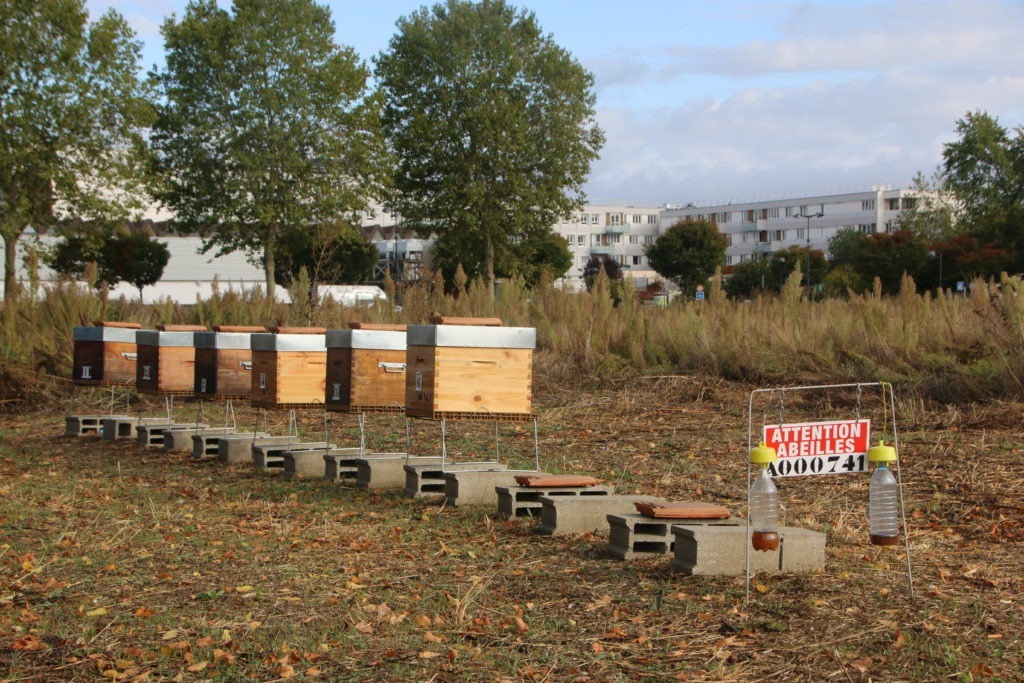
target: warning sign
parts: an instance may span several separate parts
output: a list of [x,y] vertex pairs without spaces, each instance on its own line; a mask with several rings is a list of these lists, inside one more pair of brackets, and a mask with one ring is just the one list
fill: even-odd
[[768,467],[773,476],[795,476],[821,474],[837,474],[867,471],[866,455],[870,441],[870,419],[849,420],[811,423],[765,425],[764,430],[764,443],[776,450],[778,460]]

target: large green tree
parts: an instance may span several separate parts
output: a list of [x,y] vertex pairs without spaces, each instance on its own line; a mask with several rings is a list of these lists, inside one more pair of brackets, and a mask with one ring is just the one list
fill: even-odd
[[153,120],[149,97],[137,76],[141,46],[123,19],[112,10],[90,25],[82,0],[5,0],[0,3],[0,235],[5,241],[4,272],[5,296],[16,297],[16,244],[25,229],[69,216],[88,221],[113,221],[129,216],[148,202],[143,185],[144,152],[143,131]]
[[178,230],[205,234],[204,251],[217,246],[220,254],[241,249],[264,268],[268,297],[274,298],[275,249],[283,231],[351,218],[380,193],[380,136],[375,104],[367,89],[368,70],[351,49],[336,45],[329,9],[310,0],[235,0],[230,12],[219,8],[215,0],[193,0],[180,21],[170,18],[162,26],[166,47],[166,69],[155,75],[163,102],[153,137],[158,171],[165,188],[160,197],[175,213]]
[[91,264],[95,266],[95,279],[91,284],[97,288],[113,286],[122,281],[127,282],[138,288],[141,302],[144,288],[159,281],[170,258],[170,251],[165,243],[160,242],[143,232],[131,232],[123,228],[112,234],[107,234],[101,230],[94,230],[95,226],[79,226],[52,247],[46,259],[49,266],[58,272],[71,277],[81,279],[86,275]]
[[495,282],[497,255],[511,244],[548,231],[561,218],[584,204],[582,186],[604,140],[596,121],[592,75],[542,31],[533,13],[509,6],[501,0],[449,0],[400,19],[388,50],[377,58],[376,72],[384,98],[383,123],[398,160],[391,203],[406,223],[422,234],[462,233],[452,243],[479,244],[482,251],[482,275],[488,284]]
[[314,229],[292,228],[282,232],[280,244],[281,253],[275,262],[276,268],[275,277],[282,285],[289,287],[298,279],[301,269],[305,268],[311,284],[356,284],[371,278],[380,252],[347,222],[317,225]]
[[673,280],[680,288],[685,296],[691,293],[697,285],[705,284],[723,262],[728,244],[727,238],[718,229],[716,225],[707,221],[678,222],[659,236],[654,243],[645,248],[651,268],[664,277]]
[[957,122],[958,140],[943,146],[945,184],[955,195],[962,209],[961,219],[968,230],[989,248],[1009,250],[1013,255],[1013,268],[1018,271],[1024,270],[1024,128],[1018,127],[1012,133],[1002,126],[995,117],[981,111],[970,113]]

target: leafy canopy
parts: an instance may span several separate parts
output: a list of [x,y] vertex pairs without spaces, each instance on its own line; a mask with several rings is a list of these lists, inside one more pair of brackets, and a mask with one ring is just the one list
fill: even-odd
[[944,175],[947,187],[954,193],[962,208],[961,220],[968,231],[987,248],[1006,249],[1012,254],[1012,267],[1018,271],[1024,270],[1024,128],[1018,127],[1012,133],[1002,126],[995,117],[981,111],[970,113],[957,122],[958,140],[944,146]]
[[90,25],[82,0],[4,0],[0,5],[0,223],[0,234],[5,240],[5,288],[8,297],[16,296],[15,263],[16,243],[28,226],[41,227],[55,219],[70,218],[111,224],[133,214],[149,203],[143,187],[145,150],[143,133],[154,117],[148,93],[136,76],[142,48],[123,19],[112,10]]
[[705,284],[724,260],[728,242],[726,237],[718,229],[716,225],[707,221],[678,222],[658,237],[656,241],[644,249],[651,267],[663,277],[673,280],[685,294],[695,290],[696,286]]
[[235,0],[231,13],[219,8],[215,0],[196,0],[189,4],[181,21],[169,18],[162,27],[167,53],[167,69],[155,75],[163,101],[153,138],[157,169],[165,185],[159,196],[175,213],[179,229],[207,234],[204,249],[219,247],[219,253],[242,250],[265,269],[268,294],[274,296],[275,248],[283,231],[351,218],[378,194],[381,145],[375,105],[366,88],[369,72],[351,49],[334,44],[334,26],[327,8],[310,0]]
[[[384,100],[382,120],[397,160],[391,204],[407,224],[423,234],[436,233],[448,248],[479,249],[482,276],[492,285],[500,256],[518,257],[512,245],[545,233],[559,220],[583,204],[583,184],[604,140],[596,122],[592,75],[541,30],[533,13],[508,6],[503,0],[449,0],[400,19],[388,50],[376,59],[376,73]],[[467,264],[476,260],[472,251],[457,252],[449,259]]]

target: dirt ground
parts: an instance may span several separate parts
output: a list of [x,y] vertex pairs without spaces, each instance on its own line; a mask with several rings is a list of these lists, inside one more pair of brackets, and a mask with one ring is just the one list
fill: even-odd
[[[756,388],[689,376],[631,379],[587,392],[539,382],[536,399],[541,468],[549,472],[589,474],[623,492],[719,503],[738,516],[745,512],[748,443],[763,424],[868,416],[898,444],[911,564],[903,546],[880,548],[867,543],[867,475],[780,478],[784,523],[827,533],[825,571],[812,575],[686,576],[665,557],[624,562],[606,554],[607,534],[540,537],[531,518],[502,521],[490,507],[449,506],[388,491],[366,491],[317,480],[298,481],[122,441],[63,436],[64,415],[89,405],[82,398],[3,418],[0,446],[0,680],[81,680],[628,681],[1024,681],[1021,542],[1024,538],[1024,405],[1009,403],[962,406],[934,406],[896,393],[895,406],[869,388],[859,399],[850,391],[750,393]],[[459,427],[451,437],[452,459],[485,458],[495,437],[492,426]],[[527,462],[533,457],[533,424],[525,422],[501,426],[502,457]],[[370,448],[405,450],[405,427],[400,417],[369,417]],[[437,455],[436,423],[413,426],[413,455]],[[333,418],[327,428],[341,445],[355,445],[354,419]],[[323,436],[324,415],[305,410],[302,433]],[[251,430],[257,415],[241,408],[238,423]],[[190,416],[198,407],[183,401],[175,410]],[[273,431],[283,429],[283,416],[271,416]]]

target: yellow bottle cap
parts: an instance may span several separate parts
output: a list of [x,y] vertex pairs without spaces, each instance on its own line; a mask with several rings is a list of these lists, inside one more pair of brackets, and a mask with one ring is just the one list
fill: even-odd
[[892,462],[897,460],[897,454],[894,447],[885,445],[884,440],[879,440],[877,444],[869,449],[867,455],[868,462],[877,463],[885,463]]
[[773,462],[777,460],[777,454],[775,449],[768,446],[762,441],[750,451],[750,462],[754,464],[765,465]]

